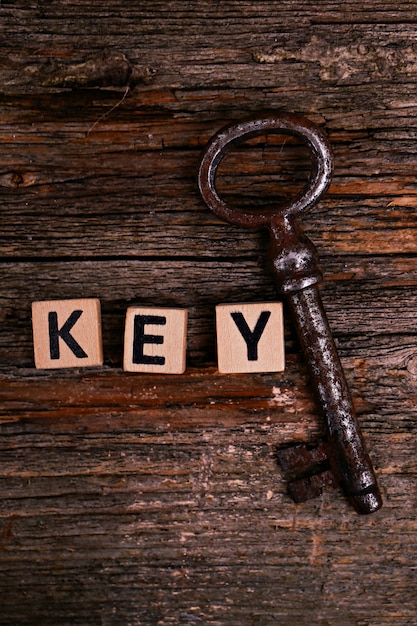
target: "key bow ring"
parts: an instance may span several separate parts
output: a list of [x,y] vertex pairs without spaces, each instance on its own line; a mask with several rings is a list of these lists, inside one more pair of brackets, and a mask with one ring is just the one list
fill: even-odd
[[[286,298],[308,366],[316,397],[326,422],[326,439],[315,448],[300,444],[281,449],[277,454],[282,467],[289,475],[289,493],[296,502],[302,502],[320,494],[325,486],[340,484],[358,513],[371,513],[382,507],[382,500],[372,464],[368,454],[339,357],[333,339],[317,285],[321,278],[317,249],[298,226],[297,217],[317,203],[330,186],[333,170],[332,150],[326,136],[316,125],[302,115],[281,112],[248,120],[226,126],[214,135],[203,150],[198,175],[198,184],[203,200],[214,213],[231,224],[248,228],[267,227],[270,233],[269,262],[277,288]],[[309,149],[312,165],[310,177],[303,189],[293,198],[271,209],[240,209],[229,206],[216,190],[216,174],[220,163],[233,146],[265,133],[288,134],[299,138]]]
[[[307,118],[286,112],[278,115],[246,120],[239,123],[226,126],[213,136],[205,148],[200,164],[198,179],[201,194],[208,206],[220,217],[233,224],[246,227],[257,227],[270,224],[276,218],[295,216],[307,210],[317,202],[327,189],[331,182],[333,170],[333,159],[331,147],[325,135],[312,123]],[[239,144],[264,133],[287,134],[299,137],[309,147],[313,166],[310,178],[302,191],[294,198],[269,211],[247,210],[243,211],[239,209],[231,208],[218,194],[215,183],[217,169],[223,159],[234,145]]]

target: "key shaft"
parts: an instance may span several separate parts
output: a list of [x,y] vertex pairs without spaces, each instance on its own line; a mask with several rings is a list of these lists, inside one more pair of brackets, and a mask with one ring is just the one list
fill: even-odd
[[317,285],[322,279],[317,251],[314,245],[305,235],[294,218],[281,215],[272,220],[270,226],[270,266],[278,289],[286,298],[309,371],[317,399],[327,426],[327,453],[332,470],[357,511],[361,513],[372,513],[383,505],[372,464],[368,454],[350,392],[330,328]]
[[327,424],[328,438],[327,453],[332,470],[357,511],[361,513],[371,513],[380,508],[382,503],[375,474],[365,444],[344,372],[337,352],[317,286],[315,285],[287,295],[287,300],[307,364],[320,407]]

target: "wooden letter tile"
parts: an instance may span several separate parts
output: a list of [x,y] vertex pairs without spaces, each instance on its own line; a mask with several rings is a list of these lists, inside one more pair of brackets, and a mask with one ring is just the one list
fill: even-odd
[[73,300],[41,301],[32,303],[32,318],[35,364],[36,368],[41,369],[98,366],[103,364],[100,303],[98,299],[75,299]]
[[285,366],[284,355],[284,338],[282,304],[277,302],[274,303],[246,303],[217,305],[216,313],[218,368],[220,373],[271,372],[283,371]]
[[124,345],[124,370],[132,372],[142,372],[168,374],[180,374],[184,372],[186,367],[186,340],[188,311],[184,309],[131,307],[127,310],[126,319]]

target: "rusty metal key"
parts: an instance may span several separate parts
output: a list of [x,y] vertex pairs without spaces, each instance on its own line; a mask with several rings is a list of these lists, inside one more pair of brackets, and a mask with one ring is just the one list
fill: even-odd
[[[317,126],[303,116],[281,112],[274,115],[269,115],[226,126],[214,135],[203,151],[198,174],[198,184],[203,199],[211,210],[229,223],[248,228],[265,227],[270,231],[269,262],[278,291],[284,295],[290,309],[322,413],[326,421],[326,439],[315,450],[302,443],[282,450],[278,454],[282,467],[291,475],[290,493],[297,502],[316,496],[326,484],[340,484],[357,512],[364,514],[375,512],[383,505],[373,467],[365,445],[344,373],[332,336],[317,285],[322,277],[316,248],[303,232],[297,222],[297,217],[316,203],[329,187],[333,171],[333,156],[327,138]],[[221,161],[233,146],[265,133],[286,134],[297,137],[309,148],[312,165],[310,178],[302,191],[292,199],[272,209],[239,209],[229,206],[216,190],[216,172]]]

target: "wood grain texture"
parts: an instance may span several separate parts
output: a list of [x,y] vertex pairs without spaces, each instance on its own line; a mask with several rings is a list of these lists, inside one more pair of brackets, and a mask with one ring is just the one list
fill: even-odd
[[[416,8],[414,3],[373,0],[368,3],[292,1],[159,2],[2,0],[0,7],[0,193],[1,197],[0,260],[0,626],[63,626],[274,625],[412,626],[416,624],[417,495],[416,470],[417,307],[416,60]],[[338,490],[299,506],[292,503],[275,456],[278,445],[318,440],[324,430],[289,318],[285,315],[286,370],[279,374],[219,374],[215,366],[215,306],[219,303],[276,301],[271,277],[264,270],[268,236],[224,224],[208,211],[198,195],[196,175],[201,147],[222,125],[263,110],[302,111],[327,132],[335,152],[335,176],[326,198],[302,219],[304,228],[319,249],[325,280],[320,289],[384,496],[384,509],[367,518],[358,517]],[[30,306],[34,300],[99,297],[102,307],[104,368],[42,371],[34,369]],[[308,177],[309,157],[299,143],[275,136],[256,139],[226,157],[218,178],[223,193],[236,206],[268,206],[297,192]],[[188,367],[184,375],[160,376],[122,371],[124,319],[129,306],[188,308]]]

